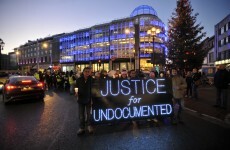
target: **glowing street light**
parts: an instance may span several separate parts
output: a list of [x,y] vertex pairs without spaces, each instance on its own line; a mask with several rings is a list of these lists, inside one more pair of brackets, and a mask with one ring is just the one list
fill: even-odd
[[155,56],[154,52],[155,54],[154,42],[155,44],[155,39],[156,35],[160,33],[161,31],[161,29],[156,27],[152,27],[151,29],[147,31],[147,34],[153,37],[152,41],[153,39],[153,53],[152,51],[153,58],[153,62],[152,62],[155,66],[155,57],[153,56]]
[[49,66],[52,70],[52,51],[51,51],[48,49],[49,45],[50,44],[46,42],[42,44],[42,48],[48,50],[48,52],[50,59],[50,66]]
[[17,69],[19,69],[19,53],[20,55],[19,51],[16,51],[16,59],[17,65]]
[[[48,49],[49,45],[50,44],[46,42],[39,44],[39,42],[37,39],[37,71],[41,70],[40,69],[40,65],[39,60],[40,62],[39,56],[40,50],[45,49]],[[52,66],[52,55],[51,57],[52,53],[50,51],[48,52],[50,59],[50,66]],[[40,48],[41,45],[41,49]]]
[[47,43],[43,43],[42,47],[43,45],[43,48],[47,49],[45,48],[48,48],[48,44]]

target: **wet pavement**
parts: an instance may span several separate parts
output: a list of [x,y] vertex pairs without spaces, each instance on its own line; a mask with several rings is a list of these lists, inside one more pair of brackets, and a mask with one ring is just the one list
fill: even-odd
[[[21,150],[29,149],[36,150],[86,150],[115,150],[119,149],[124,150],[147,150],[160,149],[169,150],[173,149],[177,150],[212,149],[229,149],[230,128],[226,128],[215,123],[202,119],[201,115],[195,115],[200,111],[192,110],[193,105],[195,110],[204,105],[207,107],[199,108],[203,111],[207,109],[212,109],[209,111],[226,111],[212,107],[214,102],[212,98],[207,99],[208,95],[212,97],[209,93],[215,93],[213,88],[200,88],[200,99],[196,101],[189,99],[185,99],[186,110],[183,114],[183,124],[172,125],[167,117],[159,122],[159,126],[144,119],[137,124],[128,122],[113,124],[97,125],[93,126],[95,130],[94,134],[89,134],[87,131],[83,136],[78,136],[77,133],[79,126],[78,111],[78,107],[76,98],[68,93],[64,92],[60,92],[48,91],[44,101],[18,102],[12,103],[8,105],[4,105],[0,95],[0,150],[6,150],[4,149]],[[215,120],[219,119],[223,123],[222,119],[216,118]],[[205,118],[209,118],[206,114]]]
[[227,109],[220,108],[214,107],[214,105],[216,101],[216,88],[213,86],[208,86],[204,87],[202,86],[198,88],[198,96],[199,98],[197,100],[192,98],[185,98],[184,107],[185,105],[185,110],[195,113],[198,115],[202,116],[205,118],[218,123],[221,123],[230,127],[230,88],[227,90],[229,90],[228,95],[228,105]]

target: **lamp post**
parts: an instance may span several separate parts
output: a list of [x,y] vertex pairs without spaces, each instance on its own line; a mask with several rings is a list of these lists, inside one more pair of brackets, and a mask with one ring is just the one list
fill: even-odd
[[37,55],[37,60],[36,58],[37,62],[37,71],[39,71],[39,42],[37,38],[37,40],[36,47],[37,45],[36,50],[37,50],[36,53],[37,51],[36,57]]
[[2,51],[5,44],[1,38],[0,41],[0,71],[1,69],[1,65],[2,63],[1,54],[2,56],[1,51]]
[[19,62],[18,57],[19,53],[17,49],[16,54],[16,60],[17,66],[17,70],[19,70]]
[[134,31],[135,29],[134,33],[134,37],[135,45],[134,43],[135,51],[134,55],[135,61],[135,68],[138,73],[140,73],[140,68],[141,70],[140,65],[140,30],[139,19],[138,17],[135,21],[134,26]]
[[48,51],[48,53],[50,60],[50,68],[52,72],[52,66],[53,68],[52,61],[52,50],[49,49],[50,45],[49,47],[50,43],[49,44],[46,42],[42,44],[42,49],[44,49]]
[[[129,36],[129,50],[130,64],[130,71],[132,68],[132,64],[130,63],[132,63],[131,59],[131,55],[132,49],[130,47],[130,43],[131,41]],[[131,33],[130,29],[125,29],[125,34],[128,35]]]
[[153,59],[152,57],[153,61],[153,63],[152,61],[153,65],[155,65],[155,53],[154,55],[155,51],[155,46],[154,48],[155,39],[156,35],[160,33],[161,31],[161,29],[156,27],[152,27],[151,29],[147,31],[147,34],[153,37],[153,48],[152,55]]

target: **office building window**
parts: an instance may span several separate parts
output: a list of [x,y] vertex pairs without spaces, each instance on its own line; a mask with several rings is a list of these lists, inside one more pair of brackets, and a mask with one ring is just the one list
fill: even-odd
[[223,38],[220,42],[220,46],[223,46],[224,44],[224,40]]
[[221,33],[219,34],[223,34],[225,30],[224,31],[224,27],[225,26],[221,27]]
[[214,59],[213,54],[214,53],[209,53],[209,62],[213,62],[214,61],[213,57]]

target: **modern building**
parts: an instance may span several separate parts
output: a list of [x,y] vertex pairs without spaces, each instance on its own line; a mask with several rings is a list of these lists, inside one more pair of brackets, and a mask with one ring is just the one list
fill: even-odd
[[[123,69],[150,70],[154,67],[162,66],[162,64],[154,64],[151,58],[153,53],[159,53],[164,55],[167,53],[167,49],[164,44],[166,40],[166,32],[165,25],[158,16],[156,11],[150,6],[145,5],[141,5],[133,10],[130,16],[122,19],[114,20],[110,22],[93,26],[89,28],[82,29],[69,33],[63,34],[58,38],[60,46],[59,48],[60,52],[60,61],[63,71],[78,70],[82,71],[83,68],[87,66],[91,66],[94,71],[102,70]],[[157,32],[159,29],[160,33]]]
[[156,63],[159,55],[157,54],[162,54],[161,58],[167,54],[167,49],[165,45],[166,37],[166,32],[165,25],[158,16],[156,11],[151,6],[141,5],[133,10],[130,16],[122,19],[113,20],[110,22],[93,26],[89,28],[82,29],[72,32],[59,34],[34,41],[30,41],[14,49],[14,51],[17,55],[18,64],[22,72],[28,72],[38,70],[42,71],[46,69],[52,69],[56,70],[60,69],[63,71],[77,70],[82,71],[84,67],[91,66],[94,71],[102,70],[123,69],[150,70],[154,68],[159,69],[163,69],[164,62],[162,63]]
[[217,24],[215,26],[215,46],[214,51],[215,49],[214,57],[216,57],[216,60],[215,65],[218,66],[220,64],[226,64],[229,69],[230,69],[230,14],[229,14],[221,21]]
[[42,71],[49,69],[57,70],[61,69],[59,61],[60,59],[59,43],[56,38],[62,34],[52,36],[41,39],[37,39],[36,41],[29,41],[23,45],[19,46],[19,47],[14,49],[15,55],[16,53],[17,63],[19,68],[22,73],[29,72],[37,70]]

